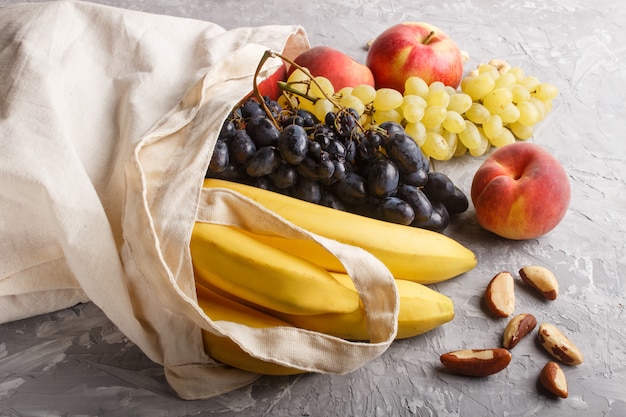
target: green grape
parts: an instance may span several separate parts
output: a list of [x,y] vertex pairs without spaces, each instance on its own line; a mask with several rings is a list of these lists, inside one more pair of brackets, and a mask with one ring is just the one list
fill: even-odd
[[489,118],[491,114],[487,108],[479,103],[473,102],[470,107],[465,113],[465,117],[469,120],[476,124],[482,124]]
[[442,135],[435,131],[427,131],[426,136],[424,143],[421,148],[425,155],[437,160],[445,160],[448,156],[450,154],[450,150],[447,142]]
[[511,87],[512,97],[512,102],[517,104],[518,103],[529,100],[531,95],[527,88],[524,85],[520,84],[516,84]]
[[555,99],[558,95],[558,91],[557,87],[551,84],[547,83],[540,83],[535,90],[535,95],[539,100],[544,101],[551,100]]
[[429,85],[428,88],[428,92],[431,93],[435,91],[444,90],[446,89],[446,85],[443,82],[439,81],[435,81]]
[[450,86],[445,86],[445,91],[451,96],[458,93],[458,91],[454,88]]
[[520,116],[520,112],[518,108],[515,103],[511,102],[505,107],[503,111],[499,114],[504,124],[512,123],[518,120]]
[[518,121],[518,122],[511,123],[508,127],[515,136],[516,137],[522,140],[528,139],[533,136],[534,131],[532,126],[525,125]]
[[534,92],[537,87],[540,83],[540,82],[537,77],[533,76],[526,76],[521,82],[521,84],[525,86],[530,93]]
[[335,95],[339,97],[343,97],[347,96],[352,95],[353,87],[347,86],[345,86],[335,93]]
[[483,64],[485,63],[478,65],[478,74],[480,75],[484,74],[488,75],[495,80],[495,79],[499,78],[500,74],[497,68],[494,66],[490,64]]
[[401,106],[403,99],[403,95],[396,90],[389,88],[381,88],[376,91],[376,95],[373,101],[373,106],[376,111],[384,111],[393,110]]
[[405,120],[410,123],[416,123],[421,121],[424,115],[425,111],[424,107],[418,104],[409,103],[401,107],[402,115]]
[[482,126],[485,135],[490,140],[500,135],[502,131],[503,127],[503,123],[501,117],[496,114],[489,117],[489,118]]
[[469,148],[469,152],[471,155],[476,157],[484,155],[490,147],[490,143],[488,139],[484,134],[481,127],[477,127],[479,134],[480,139],[480,143],[478,147],[474,148]]
[[501,113],[508,104],[512,102],[512,94],[510,90],[505,88],[496,88],[485,95],[482,100],[483,105],[488,109],[491,114],[497,114]]
[[404,95],[416,95],[421,97],[425,97],[429,91],[429,87],[427,83],[422,79],[415,76],[410,76],[405,82],[405,88]]
[[388,110],[380,110],[376,109],[372,117],[374,123],[379,124],[386,122],[393,121],[391,122],[401,123],[402,117],[399,112],[394,109]]
[[531,96],[530,100],[529,98],[529,103],[530,103],[536,107],[538,114],[538,118],[537,122],[542,121],[545,117],[547,113],[545,107],[544,102],[540,100],[536,97],[535,96]]
[[310,86],[310,90],[309,94],[314,97],[319,98],[324,98],[325,94],[331,96],[335,93],[334,88],[330,80],[325,77],[321,76],[317,76],[313,78],[315,82],[311,82]]
[[292,88],[304,94],[308,93],[309,89],[310,79],[310,75],[307,70],[306,72],[298,68],[288,77],[287,82]]
[[460,114],[464,113],[469,109],[472,104],[472,98],[468,94],[462,93],[457,93],[450,96],[450,100],[448,104],[448,110],[454,111]]
[[465,129],[458,134],[460,142],[468,149],[476,149],[480,147],[481,143],[481,139],[479,131],[476,125],[472,122],[468,120],[465,120]]
[[325,98],[320,98],[315,102],[313,114],[320,120],[325,120],[326,115],[327,113],[335,111],[335,108],[332,102]]
[[462,79],[461,84],[461,91],[466,94],[467,94],[475,101],[480,100],[495,87],[495,79],[488,74],[481,74],[474,76],[468,76]]
[[405,126],[405,131],[417,144],[420,148],[422,146],[426,138],[427,131],[425,127],[420,121],[416,123],[407,123]]
[[442,126],[446,131],[457,134],[458,133],[465,129],[465,121],[462,116],[458,113],[453,111],[448,110],[446,116],[446,117],[442,123]]
[[347,108],[352,108],[356,110],[359,115],[362,115],[365,111],[365,104],[357,97],[353,95],[345,95],[340,98],[339,103],[342,107]]
[[359,98],[364,104],[368,104],[372,103],[376,96],[376,90],[373,86],[366,84],[356,85],[352,90],[351,95]]
[[515,78],[517,83],[521,83],[525,76],[524,71],[521,67],[512,67],[506,72],[512,74]]
[[447,143],[448,147],[448,155],[442,160],[450,160],[454,155],[456,151],[459,142],[458,135],[454,133],[447,131],[445,129],[440,132],[441,135]]
[[447,109],[442,106],[432,106],[425,109],[424,115],[421,120],[421,121],[427,129],[432,129],[440,126],[445,119],[447,115]]
[[495,84],[494,88],[506,88],[510,89],[512,86],[516,84],[516,80],[515,75],[507,72],[500,74],[500,76],[496,79],[495,80]]
[[426,109],[427,105],[427,104],[426,100],[422,97],[417,95],[404,95],[403,97],[403,101],[402,106],[407,106],[405,105],[411,104],[418,105]]
[[501,147],[515,142],[515,137],[511,131],[507,127],[503,127],[499,135],[493,138],[489,138],[490,143],[495,147]]
[[296,108],[308,111],[312,113],[314,113],[315,109],[315,103],[305,98],[299,97],[296,100],[297,104]]
[[458,140],[456,149],[454,153],[453,157],[461,157],[465,155],[468,151],[468,149],[461,141],[459,135],[459,140]]
[[448,92],[444,89],[440,89],[429,92],[425,99],[428,106],[441,106],[447,108],[450,101],[450,96]]
[[539,112],[536,106],[532,102],[528,101],[524,101],[517,104],[516,107],[518,108],[520,115],[518,119],[519,123],[525,126],[532,126],[539,122]]

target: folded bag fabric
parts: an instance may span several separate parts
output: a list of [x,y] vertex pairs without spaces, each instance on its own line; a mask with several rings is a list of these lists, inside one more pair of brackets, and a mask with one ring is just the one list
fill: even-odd
[[[267,49],[292,57],[309,46],[305,31],[297,25],[248,27],[226,30],[210,22],[151,14],[76,1],[61,1],[0,6],[0,209],[0,323],[66,308],[81,302],[95,302],[114,323],[155,362],[163,365],[168,383],[181,398],[195,399],[212,397],[249,384],[260,376],[214,362],[204,351],[201,329],[229,337],[254,357],[311,372],[348,373],[386,351],[396,334],[398,299],[392,275],[376,258],[360,249],[322,238],[297,227],[234,191],[202,189],[202,183],[220,127],[234,105],[251,90],[256,67]],[[198,307],[189,246],[192,229],[196,221],[231,224],[260,232],[315,240],[337,256],[352,276],[367,313],[371,339],[368,343],[352,342],[297,328],[252,329],[232,322],[214,322]],[[271,59],[260,74],[263,78],[280,66],[280,60]]]

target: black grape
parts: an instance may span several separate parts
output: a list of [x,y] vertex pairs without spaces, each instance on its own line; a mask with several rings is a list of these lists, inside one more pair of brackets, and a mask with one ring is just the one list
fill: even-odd
[[253,99],[249,99],[244,102],[240,109],[242,117],[246,119],[251,119],[251,118],[260,116],[263,117],[267,116],[264,109],[259,102]]
[[295,166],[296,171],[303,177],[309,180],[318,181],[320,177],[318,170],[318,162],[314,157],[310,156],[306,156],[303,161],[299,164]]
[[294,185],[298,178],[298,174],[295,168],[291,165],[283,161],[275,170],[271,172],[268,176],[272,181],[275,186],[280,189],[286,189]]
[[397,197],[387,197],[381,200],[377,206],[377,217],[382,220],[404,225],[409,225],[413,222],[415,215],[413,208],[405,201]]
[[446,209],[442,203],[438,201],[433,201],[432,204],[433,210],[430,218],[422,222],[414,221],[412,225],[418,227],[430,230],[437,232],[443,232],[448,225],[450,220],[449,214]]
[[372,164],[368,174],[368,188],[369,192],[372,196],[380,198],[387,197],[395,193],[399,183],[399,173],[398,169],[394,163],[386,159],[380,159]]
[[398,167],[401,172],[409,173],[426,168],[428,163],[420,148],[412,138],[403,132],[395,132],[390,135],[383,145],[390,160],[392,160]]
[[400,172],[400,182],[418,187],[421,187],[425,185],[428,179],[428,170],[420,169],[413,172],[409,173]]
[[346,173],[346,177],[342,180],[337,182],[334,186],[334,191],[341,200],[349,204],[357,204],[362,203],[367,199],[366,180],[355,172]]
[[309,140],[303,127],[298,125],[289,125],[280,132],[277,141],[278,149],[283,159],[289,164],[296,165],[302,162],[306,156],[308,149]]
[[226,168],[229,163],[228,144],[223,140],[217,140],[213,152],[210,162],[209,167],[209,171],[213,173],[217,173],[221,172]]
[[447,210],[451,215],[463,213],[467,210],[469,206],[469,202],[467,197],[463,191],[458,187],[456,185],[453,194],[441,200]]
[[455,192],[455,186],[452,180],[446,175],[440,172],[428,172],[428,179],[424,187],[424,192],[431,200],[442,201],[452,196]]
[[296,198],[306,201],[314,203],[318,203],[321,197],[321,189],[319,183],[299,176],[298,180],[292,189],[292,195]]
[[433,210],[432,203],[420,188],[407,184],[403,184],[398,187],[396,196],[409,204],[413,208],[415,220],[417,222],[424,222],[431,218]]
[[245,130],[237,130],[235,134],[231,137],[228,143],[230,152],[230,154],[234,160],[241,164],[245,164],[250,157],[256,152],[257,148],[254,142]]
[[280,132],[269,118],[261,116],[254,117],[249,120],[246,125],[246,131],[254,141],[258,147],[269,146],[275,146],[279,137]]
[[303,200],[333,208],[390,222],[442,232],[449,223],[451,216],[464,212],[469,208],[468,197],[445,174],[430,171],[429,161],[412,138],[408,136],[400,123],[389,122],[364,130],[359,123],[360,115],[353,109],[344,109],[337,112],[329,112],[321,122],[311,113],[302,109],[282,108],[278,102],[264,96],[265,108],[253,98],[234,109],[222,125],[206,176],[240,182],[289,195]]
[[276,148],[268,146],[258,149],[248,160],[246,166],[246,173],[252,177],[259,177],[270,174],[272,172],[279,166],[281,161],[279,152]]
[[230,138],[234,135],[237,130],[235,124],[232,120],[228,119],[226,120],[225,120],[223,124],[219,134],[218,139],[223,139],[225,140]]

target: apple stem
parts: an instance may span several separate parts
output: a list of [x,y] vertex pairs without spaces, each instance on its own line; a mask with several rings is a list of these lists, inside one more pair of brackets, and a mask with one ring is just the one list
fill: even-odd
[[427,45],[432,39],[435,34],[435,31],[431,31],[422,42],[425,45]]

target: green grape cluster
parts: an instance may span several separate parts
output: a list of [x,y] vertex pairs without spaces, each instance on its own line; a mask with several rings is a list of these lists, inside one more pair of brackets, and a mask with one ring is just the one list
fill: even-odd
[[480,65],[463,78],[458,89],[436,82],[429,85],[418,77],[407,78],[403,92],[388,88],[376,89],[368,84],[343,88],[337,92],[325,77],[312,77],[304,70],[295,70],[286,82],[295,93],[284,94],[278,101],[285,107],[300,108],[309,111],[322,121],[329,112],[337,112],[342,108],[351,108],[360,116],[359,125],[366,130],[386,122],[400,123],[419,146],[427,157],[441,161],[468,154],[475,156],[482,156],[492,147],[501,147],[519,140],[526,140],[533,135],[535,126],[552,110],[554,100],[558,95],[558,89],[552,84],[540,81],[537,77],[525,74],[521,67],[510,67],[506,62],[494,60]]

